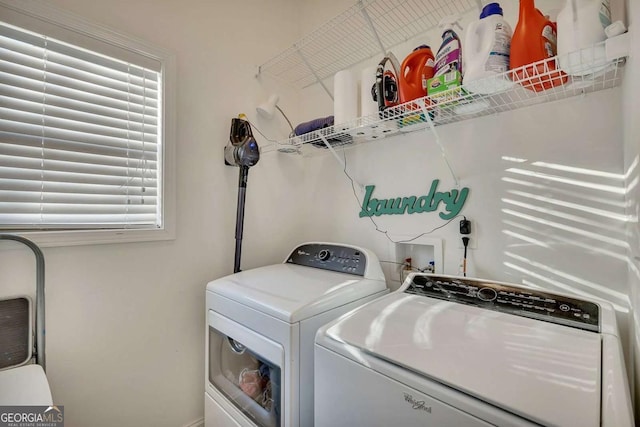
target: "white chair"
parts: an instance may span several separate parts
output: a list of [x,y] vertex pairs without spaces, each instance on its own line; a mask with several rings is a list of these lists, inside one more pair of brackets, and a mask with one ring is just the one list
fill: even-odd
[[33,332],[34,328],[32,304],[30,298],[26,296],[22,296],[0,299],[0,359],[0,406],[13,405],[17,406],[28,405],[35,405],[50,406],[53,402],[48,381],[45,374],[45,349],[44,322],[45,318],[44,297],[44,257],[39,247],[31,241],[20,236],[9,234],[0,234],[0,240],[12,240],[28,246],[34,253],[36,260],[36,295],[35,334]]

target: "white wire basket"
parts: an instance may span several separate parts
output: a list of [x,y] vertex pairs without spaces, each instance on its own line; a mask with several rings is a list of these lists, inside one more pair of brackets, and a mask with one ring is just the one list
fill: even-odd
[[347,123],[322,129],[267,145],[262,148],[263,152],[277,151],[310,155],[331,148],[341,146],[353,146],[369,141],[378,140],[395,134],[411,132],[508,111],[541,103],[560,100],[618,86],[622,82],[623,68],[628,51],[628,36],[624,34],[583,50],[531,64],[488,78],[466,84],[434,96],[428,96],[389,108],[375,114],[358,118]]
[[437,26],[443,18],[453,15],[462,15],[470,10],[483,8],[480,0],[359,0],[353,6],[296,42],[289,48],[258,67],[258,73],[265,73],[280,81],[300,89],[322,81],[339,71],[350,67],[372,57],[382,55],[390,49]]

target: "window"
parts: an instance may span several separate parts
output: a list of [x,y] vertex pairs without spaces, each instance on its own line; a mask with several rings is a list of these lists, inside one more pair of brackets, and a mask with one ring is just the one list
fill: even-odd
[[73,29],[20,11],[4,0],[0,5],[0,112],[0,230],[161,230],[166,228],[164,174],[166,151],[164,77],[166,62],[157,54],[150,55],[127,41],[101,38],[90,28]]

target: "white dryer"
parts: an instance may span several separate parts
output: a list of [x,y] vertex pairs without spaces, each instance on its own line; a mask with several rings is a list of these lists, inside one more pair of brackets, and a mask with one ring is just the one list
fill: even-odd
[[209,282],[206,293],[207,325],[206,344],[205,427],[257,426],[276,427],[307,427],[313,425],[313,355],[314,337],[319,327],[364,303],[384,295],[388,291],[378,259],[371,251],[351,246],[322,243],[309,243],[296,247],[283,263],[245,271]]
[[403,426],[473,427],[486,426],[633,427],[632,409],[614,311],[610,305],[511,285],[475,279],[420,274],[410,275],[399,290],[370,303],[321,328],[316,336],[315,357],[315,427],[356,426]]

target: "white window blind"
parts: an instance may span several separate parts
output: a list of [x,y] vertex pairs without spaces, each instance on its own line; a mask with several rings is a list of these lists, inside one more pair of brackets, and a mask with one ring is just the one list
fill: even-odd
[[114,228],[158,228],[162,227],[161,182],[161,69],[150,69],[94,52],[0,22],[0,229],[91,229]]

